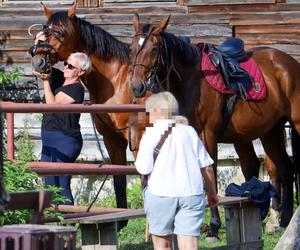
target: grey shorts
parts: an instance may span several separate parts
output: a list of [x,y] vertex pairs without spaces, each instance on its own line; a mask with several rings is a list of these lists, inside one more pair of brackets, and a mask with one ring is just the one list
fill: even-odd
[[149,229],[150,233],[156,235],[161,236],[173,234],[179,235],[198,236],[200,235],[200,229],[205,210],[205,202],[204,195],[197,195],[185,197],[162,197],[154,195],[149,192],[145,188],[144,193],[144,205],[146,214],[149,224]]

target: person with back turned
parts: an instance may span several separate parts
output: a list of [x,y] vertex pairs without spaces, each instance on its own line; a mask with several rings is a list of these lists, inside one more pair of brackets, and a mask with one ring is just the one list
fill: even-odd
[[205,194],[203,188],[202,176],[204,178],[207,194],[208,202],[211,207],[216,207],[218,203],[218,198],[216,192],[214,173],[212,166],[213,161],[207,152],[202,142],[193,127],[189,126],[186,118],[182,116],[178,116],[178,103],[174,96],[169,92],[162,92],[160,93],[151,95],[146,101],[146,110],[149,114],[150,123],[154,126],[147,128],[141,140],[139,150],[135,164],[138,172],[143,175],[147,175],[148,179],[147,184],[143,191],[144,197],[144,207],[149,224],[149,228],[155,250],[167,249],[171,250],[172,246],[172,235],[177,234],[178,246],[180,250],[197,250],[201,224],[205,209]]

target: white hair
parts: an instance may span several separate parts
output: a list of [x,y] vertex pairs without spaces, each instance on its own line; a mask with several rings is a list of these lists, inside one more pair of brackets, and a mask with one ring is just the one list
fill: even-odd
[[92,66],[90,58],[84,53],[80,52],[75,52],[77,53],[73,53],[68,57],[74,59],[78,61],[80,66],[80,69],[84,70],[86,73],[87,74],[91,72],[92,68]]
[[162,111],[167,114],[168,118],[174,119],[176,123],[179,123],[188,124],[188,121],[186,117],[178,115],[179,113],[179,106],[177,101],[175,97],[170,92],[166,91],[155,94],[154,94],[147,98],[146,102],[145,103],[146,107],[146,111],[149,112],[154,109],[158,109]]

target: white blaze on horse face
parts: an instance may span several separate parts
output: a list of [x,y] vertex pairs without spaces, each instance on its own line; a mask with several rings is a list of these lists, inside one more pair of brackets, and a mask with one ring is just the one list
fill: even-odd
[[145,40],[145,38],[144,37],[140,37],[139,42],[138,42],[140,46],[142,46]]

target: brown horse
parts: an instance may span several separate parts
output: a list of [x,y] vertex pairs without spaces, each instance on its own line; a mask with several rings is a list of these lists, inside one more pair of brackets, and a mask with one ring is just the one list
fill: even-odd
[[[132,103],[130,92],[130,76],[129,47],[128,45],[116,39],[104,30],[85,21],[79,18],[75,15],[76,9],[76,3],[68,10],[70,11],[53,13],[47,7],[43,5],[45,14],[48,18],[48,22],[44,29],[48,39],[48,44],[39,46],[33,49],[34,55],[32,59],[33,66],[35,70],[40,71],[46,68],[48,63],[54,64],[59,60],[66,60],[70,54],[77,51],[81,51],[89,54],[93,66],[93,70],[87,77],[85,83],[90,95],[91,102],[99,104],[127,104]],[[138,115],[138,131],[130,129],[134,122],[135,118],[127,113],[110,113],[106,114],[101,113],[92,115],[97,129],[102,136],[110,157],[112,164],[127,164],[126,155],[126,150],[128,142],[132,138],[132,148],[136,148],[138,142],[145,126],[146,118],[145,114]],[[126,176],[114,176],[114,185],[116,196],[117,206],[123,208],[127,207],[126,192]],[[144,103],[142,99],[136,103]],[[132,133],[129,135],[129,129]]]
[[[130,89],[129,78],[129,62],[128,55],[129,51],[127,45],[118,41],[102,29],[82,20],[75,16],[76,7],[75,5],[67,12],[61,12],[53,14],[49,9],[44,6],[44,11],[49,20],[48,25],[44,26],[44,31],[48,37],[49,43],[33,46],[34,55],[32,61],[34,69],[38,71],[47,71],[50,65],[55,63],[59,60],[65,60],[70,53],[77,51],[83,51],[90,54],[94,67],[94,71],[88,76],[86,83],[93,103],[130,103],[129,93]],[[128,122],[128,115],[102,114],[96,114],[93,118],[99,132],[103,135],[105,144],[113,164],[126,164],[126,155],[125,151],[127,142],[131,138],[135,138],[135,131],[132,131],[132,135],[128,137],[128,130],[126,126]],[[237,148],[241,161],[241,165],[247,168],[258,170],[260,163],[255,153],[252,142],[244,144],[240,143]],[[126,207],[125,182],[123,178],[115,178],[114,181],[118,207]],[[139,132],[143,128],[144,120],[140,120]],[[245,171],[246,178],[250,178],[253,174],[246,172]],[[139,133],[136,141],[139,141],[140,133]],[[134,148],[136,142],[132,142]],[[118,128],[125,128],[124,130]]]
[[[136,97],[143,97],[147,90],[170,90],[178,100],[182,114],[188,117],[189,121],[201,135],[209,153],[217,161],[217,142],[233,143],[241,160],[241,165],[246,181],[252,176],[257,176],[259,164],[251,141],[259,137],[266,153],[274,163],[278,169],[279,178],[283,185],[282,211],[280,226],[287,227],[293,212],[293,192],[294,166],[286,152],[283,133],[284,125],[289,120],[293,130],[294,142],[299,141],[300,123],[300,96],[300,64],[290,56],[283,52],[272,48],[255,48],[249,52],[261,69],[267,85],[267,97],[262,101],[247,101],[237,98],[230,118],[224,132],[222,130],[222,112],[226,97],[215,90],[207,83],[201,71],[201,59],[202,53],[201,46],[188,44],[172,34],[165,31],[169,21],[169,17],[160,21],[157,25],[141,25],[138,15],[134,15],[133,24],[136,32],[131,46],[132,68],[132,88]],[[217,210],[213,208],[209,236],[217,236],[217,232],[220,225],[220,218]],[[294,158],[296,164],[299,158]],[[299,174],[299,164],[297,170]]]

